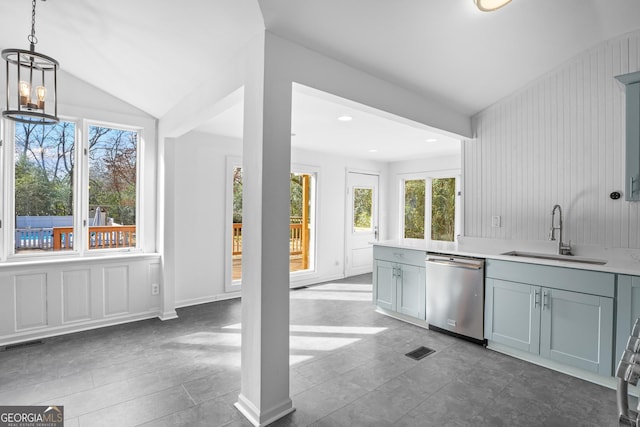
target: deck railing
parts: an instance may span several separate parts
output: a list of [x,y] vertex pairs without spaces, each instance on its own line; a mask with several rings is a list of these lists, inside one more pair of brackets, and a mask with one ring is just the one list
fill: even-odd
[[[89,249],[115,248],[135,247],[136,243],[136,226],[131,225],[129,226],[92,226],[88,227],[88,245]],[[73,249],[73,227],[53,227],[53,250]]]
[[[297,221],[294,223],[290,223],[290,235],[289,239],[290,245],[290,255],[299,255],[303,253],[306,243],[304,240],[303,231],[303,225]],[[234,223],[232,231],[232,251],[233,255],[242,255],[242,223]]]
[[[73,227],[54,227],[52,228],[36,228],[16,229],[15,238],[15,245],[17,250],[30,249],[49,250],[53,249],[55,251],[73,249],[74,245]],[[115,248],[135,247],[136,243],[136,225],[128,226],[88,226],[88,245],[89,249]]]

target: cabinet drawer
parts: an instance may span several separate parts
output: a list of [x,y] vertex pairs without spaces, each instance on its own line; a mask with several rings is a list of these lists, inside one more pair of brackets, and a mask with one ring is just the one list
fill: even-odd
[[614,297],[615,287],[615,274],[602,272],[550,266],[520,262],[505,261],[488,259],[486,263],[486,277],[553,288],[607,297]]
[[374,246],[373,251],[373,255],[374,259],[387,261],[423,267],[425,266],[426,251],[419,250],[392,248],[393,247]]

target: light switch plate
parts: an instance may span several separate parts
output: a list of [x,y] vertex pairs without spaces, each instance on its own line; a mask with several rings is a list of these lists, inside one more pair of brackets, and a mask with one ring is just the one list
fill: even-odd
[[492,216],[491,226],[494,228],[501,227],[501,217],[499,216]]

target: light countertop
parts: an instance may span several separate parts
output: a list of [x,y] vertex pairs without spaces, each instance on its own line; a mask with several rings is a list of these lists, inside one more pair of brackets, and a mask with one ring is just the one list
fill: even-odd
[[539,253],[552,255],[557,254],[555,242],[521,241],[460,237],[458,242],[431,242],[415,239],[401,239],[381,241],[372,243],[376,245],[404,249],[408,249],[462,256],[495,259],[507,261],[528,263],[614,273],[634,275],[640,275],[640,249],[606,248],[586,245],[573,247],[572,251],[575,257],[604,260],[608,262],[603,265],[557,260],[553,260],[504,255],[505,252],[515,251]]

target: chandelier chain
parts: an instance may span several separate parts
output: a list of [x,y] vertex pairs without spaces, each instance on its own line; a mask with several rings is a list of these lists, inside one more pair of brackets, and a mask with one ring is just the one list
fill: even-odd
[[33,45],[37,44],[38,43],[38,39],[35,35],[35,28],[36,6],[36,1],[38,0],[32,0],[32,16],[31,29],[31,33],[28,37],[28,41]]

